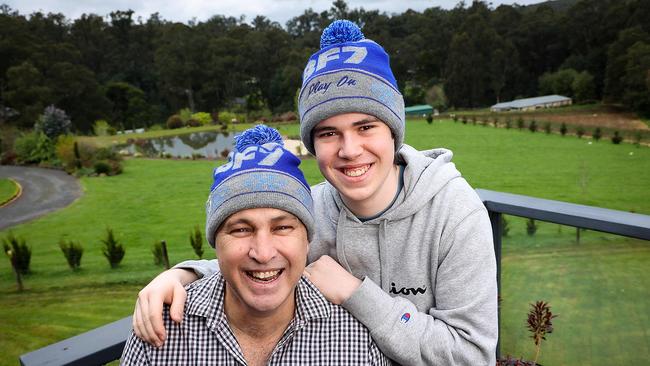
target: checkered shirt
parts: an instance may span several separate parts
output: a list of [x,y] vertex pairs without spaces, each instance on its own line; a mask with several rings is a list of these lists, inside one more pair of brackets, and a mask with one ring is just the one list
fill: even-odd
[[[121,365],[247,365],[239,345],[227,321],[224,309],[225,282],[220,272],[193,283],[187,289],[187,298],[183,322],[179,325],[175,324],[169,316],[169,307],[165,306],[163,316],[165,327],[167,331],[167,338],[162,348],[156,348],[141,340],[132,332],[126,344],[121,361]],[[341,307],[328,302],[312,283],[302,276],[296,289],[296,309],[294,317],[270,356],[267,365],[390,365],[391,361],[379,351],[366,328]]]

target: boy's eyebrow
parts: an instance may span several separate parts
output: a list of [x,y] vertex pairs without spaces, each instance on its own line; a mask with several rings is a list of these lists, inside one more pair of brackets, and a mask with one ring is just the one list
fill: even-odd
[[[370,116],[354,122],[353,121],[352,125],[355,126],[363,125],[369,123],[378,122],[381,120],[375,117]],[[316,127],[313,129],[313,133],[317,133],[325,131],[335,131],[337,127],[331,126],[322,126],[320,127]]]
[[335,131],[336,129],[335,127],[331,126],[323,126],[319,127],[315,127],[312,131],[313,134],[319,133],[325,131]]
[[355,122],[353,122],[353,126],[363,125],[363,124],[376,122],[380,121],[379,119],[375,117],[370,116],[368,117],[363,119]]

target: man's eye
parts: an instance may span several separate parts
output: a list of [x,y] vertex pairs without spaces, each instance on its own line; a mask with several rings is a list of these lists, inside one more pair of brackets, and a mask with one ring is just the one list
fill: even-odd
[[275,231],[287,231],[293,229],[293,227],[289,225],[280,225],[275,228]]
[[247,233],[251,231],[251,230],[252,229],[243,227],[244,228],[235,228],[230,231],[231,234],[236,234]]

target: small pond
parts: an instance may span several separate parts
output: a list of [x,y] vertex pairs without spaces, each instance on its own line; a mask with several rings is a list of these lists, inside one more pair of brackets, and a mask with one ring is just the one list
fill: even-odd
[[210,131],[187,134],[147,139],[139,139],[135,138],[127,144],[118,147],[121,152],[125,150],[130,154],[139,153],[145,156],[152,157],[159,157],[168,156],[182,158],[190,158],[198,155],[209,158],[225,158],[232,149],[234,145],[234,139],[235,133],[226,133]]
[[[237,133],[233,133],[210,131],[204,131],[180,135],[146,139],[136,138],[129,139],[129,143],[121,145],[117,147],[121,154],[133,155],[138,153],[148,157],[168,157],[181,158],[204,157],[212,159],[224,159],[232,150],[235,142],[234,137]],[[306,154],[307,152],[303,145],[298,140],[284,140],[285,147],[297,155]]]

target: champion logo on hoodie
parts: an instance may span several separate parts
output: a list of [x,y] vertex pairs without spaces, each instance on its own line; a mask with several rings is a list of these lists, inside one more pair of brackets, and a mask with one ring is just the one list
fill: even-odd
[[410,319],[411,316],[410,313],[404,313],[401,317],[400,322],[403,323],[407,323]]

